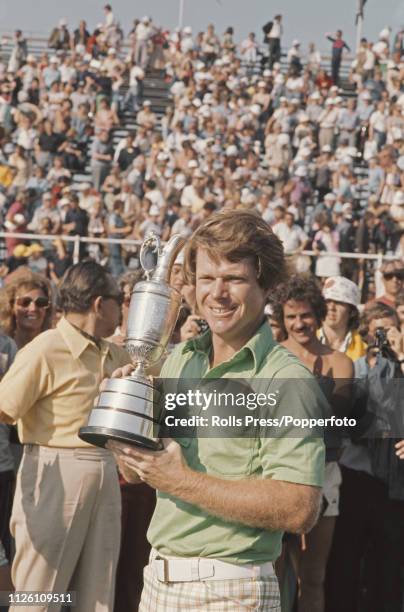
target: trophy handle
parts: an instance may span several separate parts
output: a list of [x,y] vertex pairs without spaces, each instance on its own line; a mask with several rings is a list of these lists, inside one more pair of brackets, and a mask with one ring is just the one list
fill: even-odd
[[139,257],[141,266],[146,273],[148,279],[152,272],[156,269],[161,249],[161,245],[159,237],[155,234],[151,233],[149,237],[142,244]]

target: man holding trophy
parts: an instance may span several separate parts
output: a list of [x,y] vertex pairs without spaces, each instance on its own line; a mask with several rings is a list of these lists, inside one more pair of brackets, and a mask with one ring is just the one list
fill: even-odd
[[[138,397],[147,398],[146,379],[142,373],[140,348],[129,348],[136,366],[133,382],[128,383],[133,365],[118,370],[104,388],[108,397],[100,401],[83,434],[97,443],[97,437],[107,432],[108,446],[114,453],[121,473],[128,482],[146,482],[157,490],[157,506],[147,535],[153,547],[144,583],[140,612],[186,610],[280,610],[279,591],[273,565],[280,552],[283,531],[302,533],[311,529],[318,515],[324,467],[324,446],[321,438],[306,437],[194,438],[162,439],[160,444],[142,429],[147,443],[133,446],[131,437],[119,434],[131,418],[135,424],[143,408],[139,408]],[[268,383],[276,379],[311,379],[311,374],[296,358],[274,341],[264,313],[264,308],[271,291],[286,276],[283,250],[280,242],[260,217],[246,211],[233,211],[215,215],[196,230],[186,246],[184,272],[186,282],[195,286],[198,312],[211,328],[206,333],[177,346],[164,363],[160,379],[222,379],[238,377]],[[290,380],[283,387],[284,412],[297,409],[302,413],[320,416],[324,406],[323,394],[313,385],[304,393]],[[131,407],[113,394],[120,384],[125,386],[125,400],[132,395]],[[111,409],[110,430],[101,426],[107,403]],[[141,290],[149,295],[147,311],[154,312],[149,285]]]

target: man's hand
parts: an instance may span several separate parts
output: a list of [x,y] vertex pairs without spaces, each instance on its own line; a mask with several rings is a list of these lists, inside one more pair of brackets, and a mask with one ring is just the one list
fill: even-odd
[[179,444],[173,440],[169,439],[163,439],[164,449],[160,451],[153,451],[139,447],[126,445],[113,441],[108,442],[107,447],[112,450],[116,459],[122,475],[129,482],[137,482],[139,479],[154,488],[169,494],[175,495],[178,487],[182,485],[187,476],[191,471],[186,464]]
[[403,340],[401,332],[395,327],[393,327],[388,330],[386,335],[387,339],[396,355],[400,359],[403,352]]
[[400,459],[404,460],[404,440],[402,440],[395,445],[396,453],[397,457]]
[[131,449],[129,446],[114,440],[110,440],[106,445],[107,448],[112,451],[118,467],[120,473],[127,482],[131,484],[137,484],[141,482],[139,477],[134,468],[129,466],[127,461],[125,461],[126,457],[126,451]]
[[185,322],[182,326],[180,332],[180,338],[182,342],[200,335],[201,330],[197,322],[201,317],[197,315],[189,315]]

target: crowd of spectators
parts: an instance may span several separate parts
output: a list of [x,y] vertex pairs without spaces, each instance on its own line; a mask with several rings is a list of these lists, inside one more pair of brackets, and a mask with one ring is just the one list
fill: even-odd
[[[3,289],[0,326],[21,347],[55,322],[50,313],[53,290],[75,257],[92,257],[124,281],[126,317],[132,285],[123,274],[139,268],[137,244],[153,232],[164,241],[178,233],[188,238],[200,223],[222,210],[247,209],[261,216],[280,239],[294,271],[314,274],[323,285],[331,277],[345,277],[355,283],[358,296],[347,301],[343,330],[336,331],[335,316],[324,335],[335,340],[333,348],[347,352],[353,342],[355,358],[366,356],[366,344],[360,340],[356,315],[354,328],[348,321],[349,304],[358,311],[377,297],[385,306],[399,333],[403,331],[404,235],[404,31],[381,30],[377,41],[363,39],[345,74],[343,53],[349,48],[340,29],[325,37],[332,42],[332,56],[327,64],[313,42],[305,54],[298,39],[282,57],[283,21],[280,14],[264,26],[262,45],[254,32],[238,43],[231,26],[221,36],[211,23],[204,32],[194,32],[188,27],[170,32],[156,25],[150,17],[135,20],[126,40],[111,5],[104,6],[104,20],[92,32],[84,20],[73,30],[63,18],[50,34],[47,50],[37,56],[30,52],[30,43],[18,29],[14,35],[11,54],[0,59],[0,223],[3,230],[17,234],[6,238],[0,272]],[[169,101],[162,115],[145,96],[145,81],[150,70],[167,91]],[[191,305],[176,333],[181,340],[199,333],[199,317]],[[377,272],[366,254],[374,254],[379,265],[384,255],[395,257]],[[14,281],[26,269],[49,280]],[[105,242],[82,242],[76,250],[75,235]],[[277,330],[282,341],[282,321],[270,320]],[[31,240],[17,235],[27,233],[35,236]]]
[[[364,299],[373,295],[372,266],[334,256],[339,252],[350,252],[402,255],[404,218],[403,96],[402,30],[395,35],[385,27],[376,42],[363,38],[345,80],[340,80],[342,53],[347,46],[340,31],[325,36],[333,43],[330,71],[313,42],[305,55],[296,39],[282,62],[279,51],[283,27],[280,14],[265,26],[262,46],[252,32],[239,45],[230,26],[221,37],[211,23],[204,32],[193,33],[189,26],[171,33],[155,25],[150,17],[135,20],[124,46],[123,33],[110,5],[104,7],[105,19],[91,34],[84,20],[72,32],[63,18],[48,39],[49,50],[35,57],[21,31],[15,32],[11,54],[0,62],[0,219],[4,230],[39,234],[141,240],[152,230],[166,240],[175,231],[188,236],[203,219],[222,209],[246,208],[257,211],[272,226],[299,271],[312,270],[321,279],[341,273],[361,283]],[[6,256],[1,271],[3,277],[22,263],[54,275],[65,266],[53,266],[58,246],[51,240],[33,242],[14,237],[6,239]],[[137,265],[136,247],[94,244],[80,247],[80,255],[89,254],[118,274]],[[160,69],[171,98],[161,118],[143,94],[147,69]],[[114,137],[116,128],[125,128],[130,112],[137,126]],[[73,242],[65,243],[65,262],[71,261]],[[316,255],[311,259],[298,253],[309,247]]]

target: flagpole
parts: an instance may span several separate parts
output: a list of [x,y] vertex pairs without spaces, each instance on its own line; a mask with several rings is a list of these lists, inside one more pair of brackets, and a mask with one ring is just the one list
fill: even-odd
[[184,13],[184,8],[185,0],[180,0],[179,5],[178,29],[182,29],[183,25]]
[[358,53],[360,46],[360,42],[362,38],[363,19],[363,15],[358,15],[357,20],[356,42],[356,50]]

